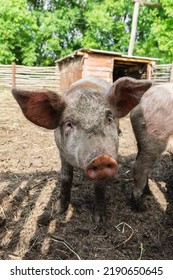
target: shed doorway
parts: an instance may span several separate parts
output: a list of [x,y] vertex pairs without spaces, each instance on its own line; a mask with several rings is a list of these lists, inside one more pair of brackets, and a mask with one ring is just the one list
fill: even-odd
[[120,61],[114,60],[113,71],[113,82],[117,80],[117,79],[122,77],[127,76],[138,79],[146,79],[147,77],[147,64],[143,63],[138,63],[130,62]]

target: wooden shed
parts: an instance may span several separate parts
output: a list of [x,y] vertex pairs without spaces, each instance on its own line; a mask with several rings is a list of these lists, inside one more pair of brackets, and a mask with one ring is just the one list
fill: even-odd
[[119,78],[124,76],[128,76],[139,79],[151,79],[152,68],[158,59],[153,58],[132,56],[130,57],[121,53],[100,50],[90,49],[79,49],[67,56],[56,61],[56,65],[59,67],[60,73],[60,91],[62,92],[68,88],[72,83],[82,78],[89,76],[94,76],[102,78],[112,83]]

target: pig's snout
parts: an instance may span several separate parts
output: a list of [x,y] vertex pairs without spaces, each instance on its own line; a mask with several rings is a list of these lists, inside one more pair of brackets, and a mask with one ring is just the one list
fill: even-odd
[[112,177],[116,173],[118,169],[118,165],[116,161],[111,157],[106,155],[96,156],[93,160],[89,161],[91,162],[87,165],[86,170],[86,175],[89,179],[96,180],[103,180]]

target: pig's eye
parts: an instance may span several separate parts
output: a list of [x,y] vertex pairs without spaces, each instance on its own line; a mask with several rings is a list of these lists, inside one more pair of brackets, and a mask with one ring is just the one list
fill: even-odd
[[73,132],[75,127],[75,124],[71,121],[67,121],[63,123],[63,129],[66,136],[67,136]]
[[65,127],[68,129],[72,129],[74,126],[72,122],[68,121],[65,123]]
[[108,114],[107,117],[108,124],[112,124],[114,122],[112,114]]

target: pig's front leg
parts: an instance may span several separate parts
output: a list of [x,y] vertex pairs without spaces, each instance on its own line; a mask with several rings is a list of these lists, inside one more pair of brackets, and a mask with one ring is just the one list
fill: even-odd
[[143,135],[143,138],[137,138],[142,140],[139,145],[139,141],[138,143],[138,153],[134,167],[133,172],[134,170],[134,184],[132,196],[132,202],[133,206],[137,211],[141,211],[145,210],[144,199],[143,199],[145,194],[149,194],[150,192],[148,184],[148,178],[149,174],[152,170],[154,165],[159,158],[161,154],[164,150],[165,148],[165,144],[147,135]]
[[148,134],[146,125],[144,117],[139,105],[138,104],[131,112],[130,116],[133,129],[137,143],[138,151],[137,157],[134,166],[134,186],[132,196],[132,202],[133,206],[137,211],[141,211],[145,210],[145,207],[143,199],[144,195],[149,192],[148,181],[148,176],[154,165],[166,147],[166,143],[149,134]]
[[135,210],[140,211],[144,211],[145,209],[144,200],[144,196],[145,194],[149,194],[148,177],[149,174],[153,167],[154,163],[153,164],[150,162],[146,162],[146,158],[142,154],[138,156],[134,165],[134,170],[133,168],[134,176],[134,185],[132,195],[132,205]]
[[95,192],[95,205],[94,218],[96,223],[101,223],[105,222],[106,218],[106,212],[105,195],[105,183],[101,182],[96,182],[94,186]]
[[143,199],[145,194],[150,194],[150,192],[148,184],[148,177],[154,166],[154,165],[166,147],[165,143],[151,136],[146,133],[143,133],[143,134],[136,136],[138,143],[138,153],[134,167],[133,172],[134,170],[134,186],[132,196],[132,200],[133,206],[137,211],[141,211],[145,210],[144,200]]
[[71,194],[71,190],[73,178],[73,168],[61,155],[61,183],[59,200],[58,207],[58,212],[61,214],[66,211],[69,205],[70,201]]

